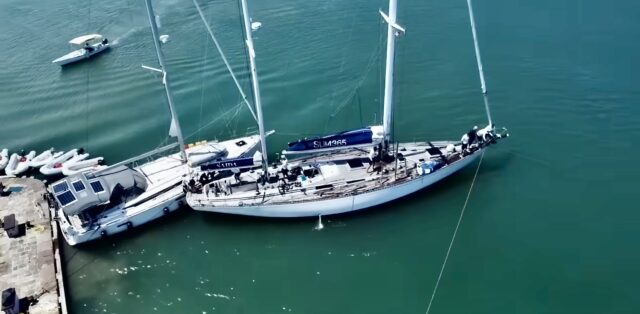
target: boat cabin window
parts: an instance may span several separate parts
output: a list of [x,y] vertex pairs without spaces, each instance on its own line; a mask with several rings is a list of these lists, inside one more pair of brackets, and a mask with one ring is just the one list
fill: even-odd
[[72,186],[73,186],[76,192],[81,192],[85,190],[86,188],[83,182],[79,180],[77,181],[72,182]]
[[90,184],[94,192],[97,193],[103,192],[105,191],[103,186],[102,185],[100,181],[92,181],[94,182],[90,182]]

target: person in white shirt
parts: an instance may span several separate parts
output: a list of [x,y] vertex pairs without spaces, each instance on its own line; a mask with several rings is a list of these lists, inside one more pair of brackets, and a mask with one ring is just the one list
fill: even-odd
[[462,145],[462,149],[463,155],[469,147],[469,146],[473,144],[477,141],[477,133],[478,127],[474,125],[473,129],[463,135],[461,139]]
[[477,131],[477,137],[483,142],[490,142],[493,138],[494,126],[495,125],[491,124],[484,127],[484,128]]

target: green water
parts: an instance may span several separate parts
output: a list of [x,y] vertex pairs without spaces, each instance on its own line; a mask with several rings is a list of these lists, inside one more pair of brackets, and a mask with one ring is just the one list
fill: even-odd
[[[637,202],[640,125],[640,60],[640,1],[495,0],[475,2],[477,21],[495,123],[509,127],[512,137],[486,154],[430,313],[640,313],[640,253],[637,242],[640,219]],[[324,219],[325,230],[314,231],[315,220],[264,220],[185,211],[124,235],[77,248],[64,247],[69,307],[76,313],[425,313],[428,303],[475,170],[475,165],[417,195],[367,212]],[[170,118],[158,79],[139,66],[156,64],[143,1],[37,1],[5,0],[0,5],[0,145],[16,150],[82,147],[112,163],[147,151],[165,142]],[[377,10],[388,6],[384,0],[249,1],[254,18],[264,25],[254,36],[267,127],[277,130],[267,144],[274,153],[296,137],[366,125],[380,121],[384,51],[383,28]],[[396,88],[396,133],[399,140],[457,138],[472,125],[485,123],[465,0],[400,0],[398,17],[408,34],[398,40]],[[161,33],[172,37],[164,47],[183,129],[191,141],[241,135],[254,126],[247,110],[237,105],[240,99],[190,0],[155,1],[156,11],[162,16]],[[200,2],[245,90],[249,89],[236,0]],[[69,38],[94,31],[107,35],[115,44],[113,49],[89,62],[61,69],[49,62],[66,52]]]

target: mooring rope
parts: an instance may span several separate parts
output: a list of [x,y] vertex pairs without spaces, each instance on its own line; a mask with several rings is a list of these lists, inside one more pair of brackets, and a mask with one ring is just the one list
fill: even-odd
[[426,313],[427,314],[429,313],[443,274],[445,268],[453,245],[460,225],[468,203],[475,182],[478,175],[479,171],[484,155],[484,150],[481,156],[472,181],[458,220],[451,240],[443,263],[437,280],[427,308]]
[[198,12],[200,17],[204,24],[206,29],[210,36],[224,63],[236,86],[244,102],[249,109],[255,121],[257,121],[257,117],[248,99],[236,77],[223,51],[214,34],[201,9],[196,0],[193,0],[193,3]]

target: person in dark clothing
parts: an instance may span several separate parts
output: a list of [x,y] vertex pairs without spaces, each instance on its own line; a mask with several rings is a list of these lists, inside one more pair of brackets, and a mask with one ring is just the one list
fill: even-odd
[[471,145],[477,142],[478,140],[477,132],[478,128],[477,126],[474,126],[467,134],[469,141],[469,145]]

